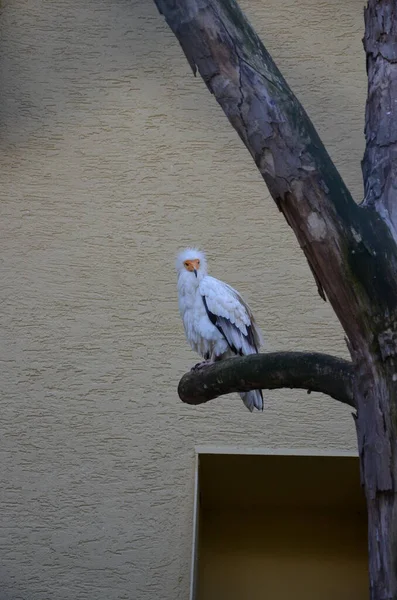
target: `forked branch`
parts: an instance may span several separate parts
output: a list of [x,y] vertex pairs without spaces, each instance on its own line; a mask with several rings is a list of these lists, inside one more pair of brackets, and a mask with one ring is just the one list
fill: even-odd
[[[198,71],[251,154],[277,205],[294,231],[309,263],[321,295],[329,299],[348,337],[355,347],[357,340],[364,337],[372,338],[371,325],[373,318],[371,306],[373,297],[385,297],[379,282],[386,281],[390,261],[397,261],[396,246],[386,225],[375,213],[357,205],[353,200],[306,113],[235,0],[154,0],[157,6],[180,43],[194,72]],[[397,284],[391,282],[389,297],[397,297]]]
[[266,389],[295,388],[324,393],[341,402],[350,406],[355,407],[353,396],[353,367],[351,363],[343,359],[320,353],[292,352],[272,352],[228,359],[197,371],[192,371],[184,375],[179,383],[178,392],[182,401],[188,404],[195,405],[202,404],[220,396],[234,392],[249,391],[255,389]]

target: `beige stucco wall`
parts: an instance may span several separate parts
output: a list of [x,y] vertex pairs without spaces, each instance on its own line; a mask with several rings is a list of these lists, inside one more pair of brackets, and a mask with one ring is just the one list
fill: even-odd
[[[346,354],[342,333],[328,305],[321,302],[295,239],[272,203],[251,159],[201,81],[193,78],[179,47],[149,0],[3,0],[1,7],[0,196],[1,325],[0,514],[0,599],[84,599],[176,600],[188,598],[195,444],[348,450],[354,448],[354,431],[350,411],[319,395],[287,391],[267,393],[265,413],[251,416],[236,396],[196,408],[183,406],[175,394],[179,376],[197,360],[187,347],[177,311],[173,263],[176,250],[183,244],[198,243],[208,250],[211,272],[239,288],[251,303],[271,349],[311,349]],[[361,0],[246,0],[242,3],[313,120],[357,199],[361,195],[360,168],[365,90]]]

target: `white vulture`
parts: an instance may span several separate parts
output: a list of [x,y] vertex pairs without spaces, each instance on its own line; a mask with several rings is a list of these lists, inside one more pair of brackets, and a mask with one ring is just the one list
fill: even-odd
[[[257,353],[263,342],[261,333],[255,322],[251,309],[243,300],[237,291],[227,284],[207,274],[207,266],[205,254],[195,248],[188,248],[178,254],[176,262],[176,268],[178,275],[178,294],[179,308],[183,321],[186,337],[193,349],[203,357],[204,361],[193,367],[200,369],[216,361],[236,355],[242,356]],[[261,389],[247,392],[243,392],[239,394],[248,409],[252,412],[254,409],[263,410],[263,398]]]

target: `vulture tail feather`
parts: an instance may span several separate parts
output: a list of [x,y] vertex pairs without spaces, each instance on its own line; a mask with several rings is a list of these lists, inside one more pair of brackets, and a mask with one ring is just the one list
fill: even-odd
[[242,392],[239,394],[245,405],[251,413],[255,409],[262,411],[264,407],[262,391],[260,390],[253,390],[248,392]]

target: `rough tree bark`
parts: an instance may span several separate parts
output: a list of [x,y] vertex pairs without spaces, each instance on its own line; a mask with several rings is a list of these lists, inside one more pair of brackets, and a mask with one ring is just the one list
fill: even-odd
[[348,361],[325,354],[297,352],[273,352],[265,355],[257,354],[244,357],[239,357],[217,362],[205,370],[193,370],[186,374],[179,383],[178,392],[181,398],[185,403],[195,405],[204,403],[219,396],[233,392],[257,389],[267,389],[292,388],[325,393],[339,401],[355,408],[353,393],[353,365]]
[[[366,114],[366,148],[363,164],[365,199],[359,206],[354,202],[304,110],[290,89],[267,51],[234,0],[154,0],[177,38],[194,72],[198,71],[251,154],[277,205],[292,228],[313,272],[320,295],[328,298],[344,329],[352,361],[352,398],[358,412],[355,417],[362,478],[368,508],[369,565],[371,600],[397,600],[397,403],[397,197],[397,9],[396,0],[369,0],[365,16],[365,47],[367,55],[368,95]],[[218,394],[209,368],[201,374],[204,383]],[[332,385],[324,386],[322,391],[334,396]],[[216,367],[227,378],[228,365]],[[189,382],[185,376],[180,385],[180,393]],[[267,368],[266,355],[261,355],[263,369]],[[197,398],[203,392],[197,385]],[[239,373],[245,368],[241,362]]]

